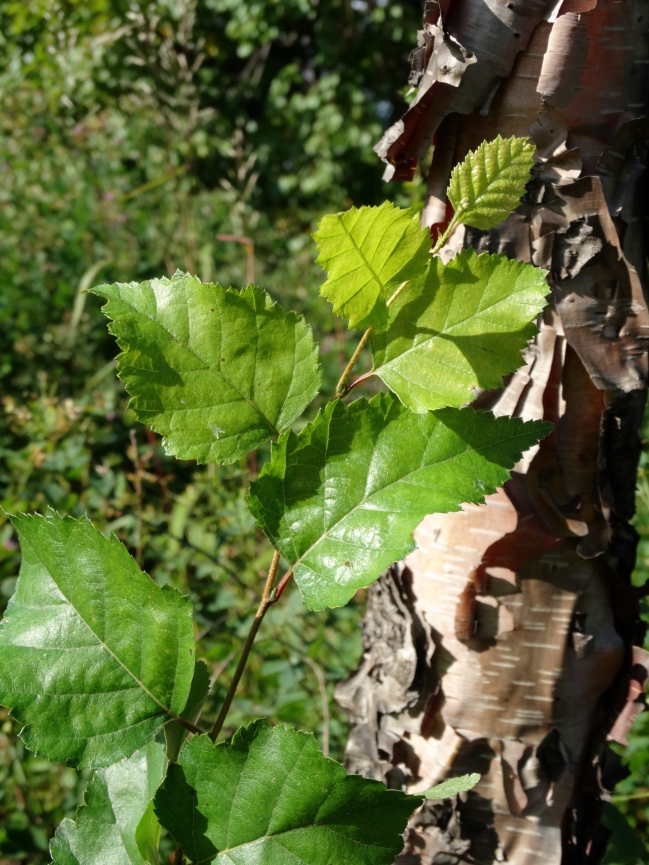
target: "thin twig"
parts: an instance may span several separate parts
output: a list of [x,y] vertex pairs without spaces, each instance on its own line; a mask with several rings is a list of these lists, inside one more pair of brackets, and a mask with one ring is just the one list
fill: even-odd
[[327,758],[329,754],[329,706],[324,675],[319,665],[308,656],[304,655],[304,660],[312,669],[317,679],[321,697],[322,705],[323,726],[322,739],[322,753]]
[[226,697],[218,717],[210,734],[211,741],[215,742],[222,728],[248,660],[256,636],[262,621],[268,609],[277,599],[277,594],[273,592],[273,585],[279,563],[280,556],[279,552],[274,552],[273,558],[267,576],[259,606],[247,637],[236,669]]
[[452,232],[460,222],[457,213],[452,219],[447,228],[438,238],[432,250],[432,254],[435,255],[445,244],[449,238]]
[[334,395],[334,399],[338,399],[343,396],[346,384],[361,353],[371,336],[373,328],[369,327],[364,333],[356,349],[342,375],[337,385],[336,390]]
[[141,467],[138,450],[136,434],[135,430],[131,427],[129,434],[133,450],[133,461],[135,470],[134,477],[134,484],[136,495],[136,559],[137,563],[141,568],[142,560],[142,489],[141,476],[142,472]]

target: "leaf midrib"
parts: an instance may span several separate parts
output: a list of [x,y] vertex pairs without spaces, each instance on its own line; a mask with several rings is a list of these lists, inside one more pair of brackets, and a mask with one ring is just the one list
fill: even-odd
[[[21,532],[21,543],[25,543],[30,548],[48,576],[50,580],[54,583],[65,599],[66,602],[88,629],[88,630],[95,638],[97,642],[107,653],[135,682],[137,686],[173,720],[180,720],[180,718],[156,698],[144,684],[115,654],[105,642],[101,640],[79,611],[70,600],[59,585],[35,548],[25,534]],[[63,544],[64,549],[66,549],[66,560],[67,558],[67,547]]]
[[[119,299],[137,314],[147,319],[169,335],[169,338],[189,352],[237,393],[251,406],[266,423],[274,435],[278,435],[279,431],[254,401],[248,397],[219,370],[215,369],[213,365],[195,351],[189,344],[185,344],[157,319],[139,309],[131,302],[125,299],[120,292]],[[131,349],[131,342],[126,342],[129,352]],[[259,340],[255,339],[255,352]],[[154,292],[154,296],[157,311],[157,299]],[[256,319],[256,310],[252,309],[253,313]],[[256,356],[255,358],[255,372],[257,368]],[[172,411],[183,411],[178,408]],[[257,328],[255,328],[256,335],[258,336]],[[117,324],[118,320],[112,319]]]

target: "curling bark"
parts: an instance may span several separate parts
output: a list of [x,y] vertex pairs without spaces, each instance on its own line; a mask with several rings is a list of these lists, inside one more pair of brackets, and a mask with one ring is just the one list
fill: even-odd
[[597,863],[609,840],[600,820],[601,804],[622,774],[607,740],[620,741],[643,706],[640,695],[649,667],[638,610],[639,593],[630,582],[637,537],[631,525],[647,377],[648,291],[649,120],[647,110],[649,0],[427,0],[410,80],[419,87],[414,103],[376,146],[390,180],[410,179],[432,142],[434,149],[422,219],[437,235],[452,217],[445,193],[451,168],[484,139],[527,135],[536,143],[538,163],[524,203],[502,226],[489,232],[456,229],[443,252],[445,258],[468,245],[546,267],[552,299],[522,368],[498,392],[481,393],[475,406],[528,419],[544,418],[555,423],[555,432],[519,463],[510,482],[482,506],[426,518],[416,533],[419,549],[371,589],[364,626],[365,652],[358,672],[336,692],[353,723],[347,753],[349,768],[415,793],[457,773],[478,772],[484,776],[475,790],[451,803],[429,803],[411,820],[402,863],[507,862],[523,865]]

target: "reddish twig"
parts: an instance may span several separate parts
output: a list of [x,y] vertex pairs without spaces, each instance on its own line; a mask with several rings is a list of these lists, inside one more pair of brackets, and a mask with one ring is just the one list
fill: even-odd
[[293,575],[293,571],[291,568],[282,578],[278,584],[278,585],[272,599],[273,603],[280,599],[280,598]]

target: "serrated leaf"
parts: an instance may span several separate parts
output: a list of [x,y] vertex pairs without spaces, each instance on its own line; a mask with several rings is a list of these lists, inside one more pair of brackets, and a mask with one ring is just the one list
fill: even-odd
[[429,258],[430,232],[421,226],[418,213],[411,209],[400,209],[385,201],[381,206],[353,208],[346,212],[325,216],[314,236],[320,252],[317,262],[328,272],[328,279],[321,288],[321,294],[331,302],[335,313],[349,320],[349,327],[363,329],[372,325],[383,325],[387,320],[386,302],[399,284],[417,276],[423,271]]
[[531,320],[544,308],[548,289],[543,269],[507,259],[505,255],[476,254],[472,248],[462,252],[445,266],[438,258],[433,259],[425,275],[401,294],[389,309],[389,323],[386,329],[372,333],[372,348],[375,372],[411,410],[421,412],[446,405],[460,406],[474,398],[476,388],[491,389],[502,385],[502,376],[515,370],[523,363],[522,350],[538,330]]
[[263,719],[238,730],[231,742],[213,746],[207,736],[194,737],[182,751],[179,764],[171,764],[166,780],[155,797],[155,809],[161,823],[174,837],[192,863],[229,862],[238,865],[254,862],[275,865],[390,865],[403,846],[402,835],[410,815],[423,799],[385,788],[380,782],[348,774],[340,764],[321,755],[313,735],[270,725]]
[[[206,664],[202,661],[197,661],[195,667],[189,695],[186,706],[181,713],[181,717],[192,724],[196,722],[208,695],[210,686],[210,675]],[[172,721],[166,725],[164,729],[167,748],[167,756],[170,761],[176,761],[181,748],[187,736],[189,731],[177,721]]]
[[115,536],[105,537],[85,518],[60,517],[51,510],[45,517],[20,515],[11,519],[19,534],[23,560],[16,589],[0,627],[0,704],[10,707],[15,718],[25,726],[20,735],[28,748],[51,760],[67,761],[70,765],[104,767],[133,753],[152,739],[167,720],[177,717],[187,703],[194,667],[194,646],[191,602],[172,589],[159,587],[139,567]]
[[426,514],[459,510],[463,502],[479,503],[505,481],[521,454],[550,432],[552,424],[522,421],[467,409],[448,408],[416,415],[389,394],[380,394],[369,402],[358,400],[347,407],[341,400],[331,404],[297,435],[289,431],[273,446],[271,459],[251,486],[250,509],[275,548],[293,565],[295,578],[310,609],[344,605],[357,589],[373,582],[385,568],[414,550],[413,531]]
[[[150,803],[164,776],[166,763],[161,743],[151,742],[142,749],[108,768],[96,772],[86,788],[84,805],[77,810],[76,821],[65,818],[58,827],[49,847],[54,865],[141,865],[146,862],[156,865],[153,855],[157,851],[159,824],[150,809]],[[146,825],[146,831],[142,830],[142,819],[150,812],[154,818]],[[142,855],[136,839],[139,834],[140,845],[149,851],[148,859]]]
[[478,783],[481,777],[478,773],[474,773],[455,778],[451,778],[425,791],[421,794],[425,799],[432,800],[442,800],[470,790]]
[[513,137],[505,140],[499,135],[494,141],[482,143],[476,150],[469,153],[464,160],[453,169],[447,194],[455,211],[454,217],[459,222],[485,231],[498,225],[518,207],[534,163],[533,156],[535,148],[528,139]]
[[92,290],[110,301],[102,309],[113,321],[110,328],[123,352],[119,358],[118,373],[132,399],[131,405],[139,420],[164,436],[165,450],[181,459],[227,464],[261,445],[300,416],[319,390],[321,375],[311,331],[300,315],[285,312],[262,290],[251,285],[240,292],[201,282],[198,278],[178,273],[170,280],[165,278],[140,283],[104,285]]

